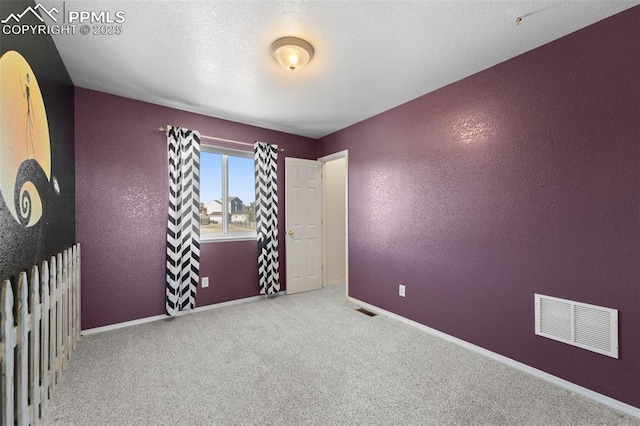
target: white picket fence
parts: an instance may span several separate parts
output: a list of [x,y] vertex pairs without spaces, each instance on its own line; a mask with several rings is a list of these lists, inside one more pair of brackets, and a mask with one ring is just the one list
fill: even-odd
[[67,367],[70,356],[80,337],[80,245],[76,245],[43,262],[40,268],[34,265],[29,276],[25,271],[21,273],[15,288],[9,279],[2,282],[0,297],[0,417],[2,426],[19,425],[36,425],[46,409],[55,387]]

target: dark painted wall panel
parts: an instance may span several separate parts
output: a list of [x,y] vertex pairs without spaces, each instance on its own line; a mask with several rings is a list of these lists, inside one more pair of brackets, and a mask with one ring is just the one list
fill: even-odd
[[[0,279],[16,279],[19,273],[73,245],[75,241],[75,187],[74,162],[74,130],[73,121],[74,103],[72,82],[50,36],[26,34],[3,34],[0,53],[3,70],[0,76],[2,97],[0,111],[0,171],[12,170],[12,164],[25,166],[9,177],[0,172],[0,187],[2,191],[0,198]],[[20,206],[15,203],[14,190],[20,191],[23,182],[34,182],[24,217],[20,213]],[[34,6],[34,2],[14,1],[2,3],[0,18],[4,19],[12,13],[20,14],[29,6]],[[14,72],[14,67],[6,67],[10,58],[16,51],[31,68],[29,73],[26,68]],[[42,200],[41,219],[29,226],[31,220],[22,220],[28,216],[36,218],[35,198]],[[28,13],[22,17],[22,23],[35,25],[40,23],[32,14]],[[43,113],[38,112],[38,86],[42,97]],[[48,131],[48,141],[44,133],[35,131],[41,123]],[[14,203],[16,215],[11,212],[7,203]],[[50,167],[44,157],[45,150],[50,158]],[[27,86],[30,100],[27,102]],[[19,196],[18,200],[27,201]],[[28,83],[26,74],[30,74]]]
[[[157,129],[168,124],[199,130],[201,134],[249,142],[256,140],[277,144],[286,150],[279,157],[279,192],[284,195],[284,156],[315,159],[316,145],[315,140],[168,108],[80,88],[75,88],[76,116],[77,234],[83,250],[82,328],[86,329],[164,314],[167,193],[166,136]],[[258,295],[257,262],[257,249],[255,241],[203,243],[201,247],[201,276],[210,276],[210,288],[198,289],[197,306],[205,305]],[[279,214],[281,281],[282,289],[286,287],[284,248],[284,199],[282,195]]]
[[[354,297],[640,408],[640,155],[640,29],[640,7],[634,8],[320,140],[318,156],[349,149],[349,230],[350,294]],[[620,360],[613,359],[534,335],[534,292],[618,309],[620,313]],[[399,283],[406,284],[407,298],[398,297]]]

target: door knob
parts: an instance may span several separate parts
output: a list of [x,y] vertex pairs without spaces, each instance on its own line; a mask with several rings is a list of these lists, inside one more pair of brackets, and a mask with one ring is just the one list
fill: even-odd
[[288,233],[288,235],[293,236],[294,234],[293,230],[289,230]]

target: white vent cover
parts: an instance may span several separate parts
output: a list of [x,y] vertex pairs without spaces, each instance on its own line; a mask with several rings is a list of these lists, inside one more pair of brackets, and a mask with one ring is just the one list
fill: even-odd
[[535,294],[535,334],[562,342],[618,359],[618,310],[542,295]]

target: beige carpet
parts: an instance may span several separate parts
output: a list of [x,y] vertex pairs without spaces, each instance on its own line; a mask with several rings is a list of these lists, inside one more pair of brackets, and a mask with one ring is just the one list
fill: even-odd
[[624,414],[384,316],[369,317],[354,310],[359,306],[344,300],[344,286],[332,286],[324,290],[245,303],[83,337],[45,415],[44,424],[84,425],[455,425],[640,425],[640,421]]

